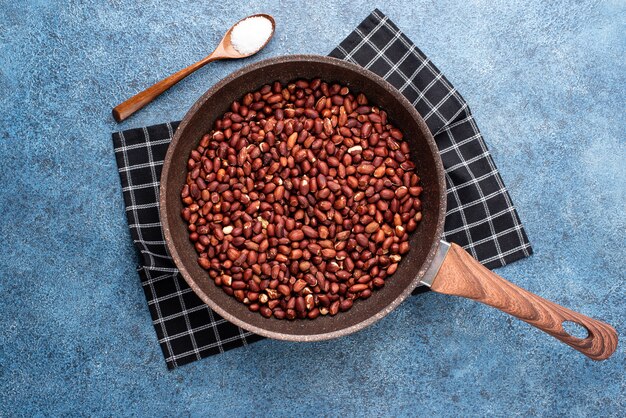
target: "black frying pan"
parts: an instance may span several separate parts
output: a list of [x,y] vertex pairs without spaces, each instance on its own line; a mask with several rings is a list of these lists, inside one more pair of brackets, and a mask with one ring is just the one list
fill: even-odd
[[[271,338],[296,341],[314,341],[335,338],[357,331],[379,320],[400,304],[417,286],[426,285],[436,292],[474,299],[515,316],[546,332],[595,360],[607,359],[617,347],[617,333],[611,326],[567,309],[524,290],[501,278],[482,266],[459,246],[441,241],[446,210],[446,191],[443,166],[433,138],[423,120],[406,98],[382,78],[356,65],[332,58],[306,55],[296,55],[265,60],[246,67],[228,76],[205,93],[192,107],[182,121],[169,147],[162,171],[160,195],[160,214],[166,241],[171,255],[184,278],[201,299],[225,319],[247,330]],[[352,92],[363,92],[377,105],[386,110],[393,123],[402,130],[411,150],[411,157],[422,180],[423,219],[410,238],[411,250],[402,260],[397,271],[385,284],[384,288],[373,293],[369,299],[355,303],[351,310],[334,316],[321,316],[314,320],[289,321],[263,317],[248,310],[246,306],[223,292],[197,263],[197,254],[188,237],[186,226],[180,215],[183,206],[179,193],[186,177],[186,165],[191,150],[197,147],[201,137],[211,130],[214,121],[229,108],[230,104],[248,92],[275,81],[288,82],[299,78],[310,79],[317,77],[349,86]],[[561,325],[566,321],[576,322],[589,332],[586,338],[577,338],[567,333]]]

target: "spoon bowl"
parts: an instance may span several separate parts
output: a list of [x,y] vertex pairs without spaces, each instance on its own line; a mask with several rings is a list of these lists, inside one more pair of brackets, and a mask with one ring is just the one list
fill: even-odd
[[[274,35],[275,29],[275,20],[271,15],[265,14],[255,14],[242,19],[233,25],[226,33],[212,54],[210,54],[207,58],[218,55],[221,58],[215,58],[211,60],[222,59],[235,59],[246,58],[255,54],[266,46]],[[255,51],[246,54],[242,54],[236,50],[231,41],[232,30],[240,23],[246,20],[255,17],[261,17],[270,21],[272,27],[271,32],[266,41]]]

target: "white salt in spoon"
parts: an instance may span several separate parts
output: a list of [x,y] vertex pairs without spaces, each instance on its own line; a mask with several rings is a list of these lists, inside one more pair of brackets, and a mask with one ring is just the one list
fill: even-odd
[[249,57],[264,48],[274,34],[275,22],[272,16],[265,14],[257,14],[245,18],[241,20],[228,30],[214,51],[208,56],[194,64],[164,79],[113,108],[112,114],[117,122],[121,122],[142,108],[168,89],[198,69],[210,62],[225,59],[236,59]]

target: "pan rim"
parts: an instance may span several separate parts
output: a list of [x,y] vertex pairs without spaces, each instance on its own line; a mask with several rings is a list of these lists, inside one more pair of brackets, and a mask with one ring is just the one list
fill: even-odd
[[[183,278],[198,297],[214,311],[228,321],[246,330],[265,337],[279,340],[309,342],[333,339],[353,333],[375,323],[387,315],[404,301],[419,284],[421,279],[431,264],[438,249],[443,232],[446,209],[446,188],[443,164],[433,136],[425,122],[412,104],[393,86],[381,77],[367,69],[352,63],[335,58],[317,55],[288,55],[266,59],[246,66],[226,76],[202,94],[185,115],[174,135],[166,153],[160,178],[159,211],[165,241],[170,255]],[[210,298],[197,284],[185,267],[174,244],[168,220],[168,210],[166,202],[168,177],[174,152],[183,132],[197,111],[218,91],[226,85],[249,72],[278,64],[295,61],[305,63],[309,62],[324,63],[354,71],[387,89],[408,111],[419,127],[435,160],[436,177],[439,184],[439,209],[435,233],[425,260],[412,280],[394,300],[376,313],[349,327],[323,333],[309,334],[297,334],[271,331],[251,324],[228,312]]]

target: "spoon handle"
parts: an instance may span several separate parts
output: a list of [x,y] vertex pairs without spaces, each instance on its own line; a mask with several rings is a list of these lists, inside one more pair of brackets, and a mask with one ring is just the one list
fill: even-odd
[[220,59],[221,58],[212,54],[201,60],[183,69],[160,81],[148,88],[142,91],[112,109],[112,114],[117,122],[121,122],[145,106],[171,87],[198,69],[210,62]]

